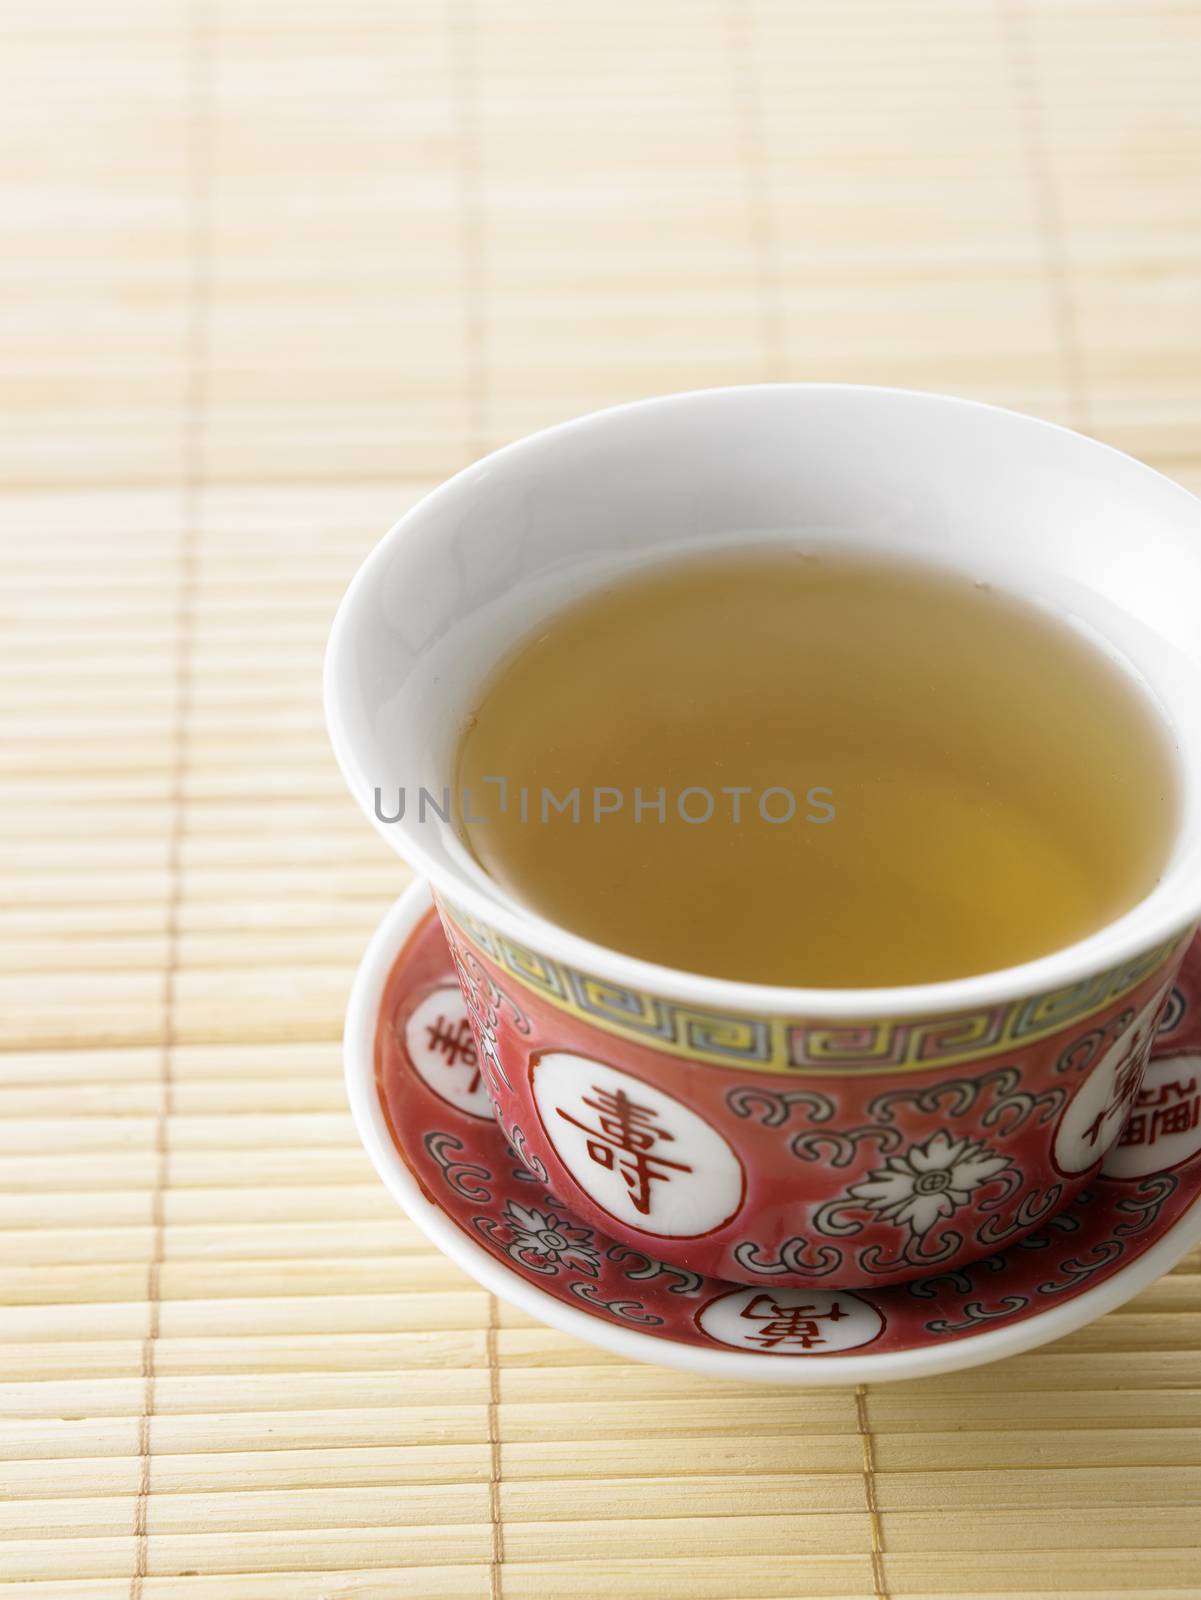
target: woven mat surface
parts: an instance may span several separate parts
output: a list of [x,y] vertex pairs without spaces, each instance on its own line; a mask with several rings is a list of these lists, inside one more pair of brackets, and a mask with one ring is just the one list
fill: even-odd
[[319,720],[319,660],[336,597],[373,540],[429,485],[497,443],[597,405],[678,387],[816,377],[948,389],[1031,410],[1094,432],[1201,488],[1201,12],[1191,0],[617,0],[587,8],[556,0],[7,0],[4,27],[0,556],[0,962],[0,1600],[673,1600],[1194,1599],[1201,1591],[1201,1264],[1196,1256],[1124,1309],[1052,1348],[950,1379],[853,1392],[748,1389],[620,1363],[502,1307],[428,1247],[377,1184],[352,1132],[338,1072],[341,1012],[357,955],[406,876],[343,793]]

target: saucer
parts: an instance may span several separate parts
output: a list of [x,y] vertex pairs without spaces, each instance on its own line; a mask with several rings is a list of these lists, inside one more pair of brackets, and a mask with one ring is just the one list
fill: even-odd
[[510,1144],[493,1117],[449,953],[426,884],[414,883],[389,912],[368,947],[351,993],[345,1035],[346,1078],[354,1121],[377,1172],[411,1218],[438,1247],[488,1290],[551,1326],[622,1356],[710,1375],[812,1385],[853,1384],[930,1375],[1000,1359],[1062,1337],[1126,1301],[1171,1268],[1201,1237],[1201,966],[1192,954],[1161,1022],[1156,1047],[1125,1137],[1077,1201],[1019,1244],[957,1271],[869,1292],[734,1284],[664,1264],[573,1219],[569,1197],[552,1192],[537,1157]]

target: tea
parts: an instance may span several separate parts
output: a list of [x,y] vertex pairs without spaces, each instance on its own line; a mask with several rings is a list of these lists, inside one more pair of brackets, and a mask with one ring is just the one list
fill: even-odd
[[872,557],[761,548],[679,560],[632,574],[557,613],[494,670],[461,734],[457,775],[466,841],[483,868],[514,897],[577,934],[633,955],[705,974],[788,986],[875,986],[948,979],[1016,964],[1076,941],[1131,907],[1153,887],[1169,855],[1176,815],[1175,764],[1166,728],[1135,680],[1086,637],[1033,604],[949,570]]

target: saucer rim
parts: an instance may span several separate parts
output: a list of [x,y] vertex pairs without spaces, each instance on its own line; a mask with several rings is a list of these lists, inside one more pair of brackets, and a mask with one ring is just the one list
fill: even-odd
[[703,1347],[623,1327],[566,1304],[527,1280],[470,1238],[424,1192],[394,1144],[376,1088],[375,1041],[380,1003],[395,961],[434,905],[428,882],[417,877],[383,916],[358,966],[348,1000],[343,1037],[344,1076],[354,1125],[376,1172],[392,1196],[425,1236],[484,1289],[547,1325],[619,1356],[707,1376],[816,1387],[840,1386],[934,1376],[1021,1354],[1076,1331],[1124,1303],[1167,1272],[1201,1239],[1201,1188],[1189,1208],[1157,1242],[1103,1282],[1060,1305],[1050,1306],[1003,1328],[991,1329],[902,1351],[834,1353],[784,1362],[768,1354]]

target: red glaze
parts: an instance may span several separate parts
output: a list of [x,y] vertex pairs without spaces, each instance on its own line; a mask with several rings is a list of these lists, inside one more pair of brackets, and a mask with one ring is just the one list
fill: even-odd
[[[669,1058],[673,1097],[736,1147],[747,1187],[732,1218],[698,1239],[662,1238],[615,1225],[550,1150],[527,1087],[529,1061],[561,1050],[582,1053],[576,1023],[524,992],[519,1013],[497,989],[485,996],[484,981],[498,982],[490,963],[470,961],[474,1036],[469,1040],[447,945],[432,914],[401,953],[386,986],[376,1047],[380,1092],[397,1147],[427,1193],[468,1233],[521,1273],[570,1303],[675,1339],[791,1354],[856,1349],[905,1349],[938,1336],[956,1338],[1026,1316],[1101,1282],[1166,1232],[1193,1203],[1201,1182],[1201,943],[1194,946],[1164,1013],[1146,1082],[1132,1094],[1133,1116],[1099,1172],[1096,1162],[1070,1179],[1071,1197],[1037,1219],[1020,1220],[1023,1190],[1008,1194],[986,1174],[969,1199],[926,1233],[962,1232],[966,1242],[945,1260],[926,1268],[910,1256],[904,1286],[855,1265],[857,1253],[874,1245],[896,1257],[916,1231],[906,1220],[877,1218],[869,1206],[847,1211],[865,1226],[852,1236],[807,1233],[798,1264],[824,1270],[781,1272],[777,1232],[775,1259],[762,1252],[760,1270],[723,1271],[753,1209],[776,1205],[786,1228],[798,1214],[886,1165],[873,1138],[866,1156],[835,1169],[825,1153],[808,1162],[788,1149],[794,1134],[814,1132],[809,1101],[788,1103],[777,1123],[731,1111],[728,1090],[743,1089],[749,1102],[778,1114],[779,1096],[802,1086],[776,1074],[755,1080]],[[1040,1080],[1000,1086],[988,1075],[1014,1064],[1007,1057],[970,1080],[986,1083],[972,1102],[944,1087],[946,1138],[984,1145],[1018,1167],[1029,1149],[1046,1150],[1074,1094],[1054,1097],[1054,1115],[1039,1121]],[[1047,1041],[1038,1056],[1048,1085],[1078,1092],[1104,1058],[1121,1013],[1147,1003],[1164,980],[1156,975],[1062,1040]],[[825,1081],[820,1092],[839,1094],[837,1126],[845,1131],[882,1093],[881,1079]],[[499,1047],[515,1087],[498,1086],[509,1144],[500,1136],[482,1088],[496,1073],[489,1054]],[[778,1156],[781,1145],[800,1174],[783,1194],[784,1180],[751,1164],[761,1144]],[[604,1035],[606,1044],[620,1043],[620,1071],[637,1079],[654,1053]],[[909,1139],[903,1102],[894,1107],[909,1179],[922,1168],[908,1153],[938,1135]],[[946,1081],[924,1073],[883,1081],[909,1091]],[[842,1252],[828,1271],[819,1251],[828,1243]],[[1080,1037],[1101,1030],[1090,1056]],[[1000,1191],[1005,1203],[991,1209],[982,1203]]]

